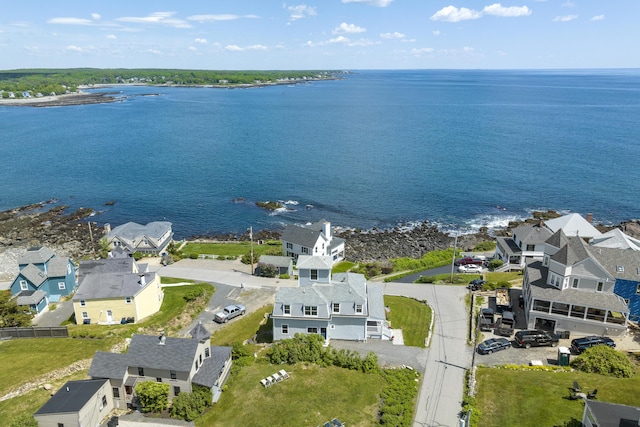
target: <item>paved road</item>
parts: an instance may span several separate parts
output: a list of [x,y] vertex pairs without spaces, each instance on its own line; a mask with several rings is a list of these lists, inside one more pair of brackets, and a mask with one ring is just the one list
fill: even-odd
[[463,385],[465,370],[470,368],[473,349],[467,346],[468,320],[464,298],[466,291],[463,287],[455,286],[429,285],[424,284],[420,285],[397,283],[386,283],[384,294],[408,296],[427,301],[435,313],[434,333],[428,350],[424,377],[419,395],[413,426],[458,426],[463,394]]

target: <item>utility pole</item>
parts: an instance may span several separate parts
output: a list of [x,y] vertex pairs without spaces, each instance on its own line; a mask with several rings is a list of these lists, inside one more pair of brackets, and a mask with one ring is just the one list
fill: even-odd
[[457,243],[458,233],[457,231],[455,236],[454,243],[454,249],[452,257],[451,268],[450,281],[453,285],[453,277],[454,267],[457,249]]
[[251,269],[250,274],[253,275],[254,273],[254,266],[253,268],[254,262],[254,257],[253,242],[253,238],[252,227],[251,225],[249,231],[250,243],[251,241],[250,246],[251,250],[250,254],[251,260]]
[[91,222],[89,220],[88,224],[90,236],[91,245],[94,258],[96,258],[95,246],[93,238],[92,230],[91,226]]

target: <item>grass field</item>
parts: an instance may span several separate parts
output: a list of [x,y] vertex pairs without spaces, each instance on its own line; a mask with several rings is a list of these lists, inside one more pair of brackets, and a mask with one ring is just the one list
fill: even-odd
[[[356,371],[333,367],[321,367],[314,365],[277,366],[264,363],[256,363],[242,369],[229,388],[214,407],[196,421],[196,427],[222,426],[290,426],[295,427],[320,425],[336,417],[350,427],[375,425],[379,405],[380,393],[386,382],[379,373],[366,374]],[[291,378],[268,388],[264,388],[259,381],[283,368],[291,373]]]
[[428,305],[416,300],[405,297],[384,295],[384,304],[391,309],[387,314],[387,318],[391,323],[391,327],[395,329],[402,329],[403,336],[405,345],[420,347],[425,347],[425,341],[428,335],[431,322],[432,311]]
[[224,346],[231,346],[236,342],[243,342],[251,338],[255,335],[258,335],[258,342],[261,342],[261,337],[267,335],[271,336],[271,329],[272,321],[269,319],[261,325],[264,320],[265,314],[273,312],[273,305],[267,305],[249,314],[240,317],[232,321],[214,333],[211,338],[211,345]]
[[[223,243],[204,243],[190,242],[185,245],[182,250],[183,255],[187,257],[193,254],[197,255],[202,254],[222,256],[233,256],[238,257],[251,252],[251,242]],[[255,243],[253,245],[254,255],[256,260],[262,255],[269,254],[282,255],[282,246],[278,240],[277,244],[265,244],[259,245]]]
[[522,427],[563,426],[573,420],[581,420],[585,404],[580,400],[568,401],[569,389],[575,379],[586,390],[598,389],[597,400],[634,406],[640,406],[640,376],[628,379],[617,378],[579,372],[552,372],[487,368],[480,367],[477,371],[478,392],[477,397],[477,405],[481,413],[478,426],[487,427],[518,426]]

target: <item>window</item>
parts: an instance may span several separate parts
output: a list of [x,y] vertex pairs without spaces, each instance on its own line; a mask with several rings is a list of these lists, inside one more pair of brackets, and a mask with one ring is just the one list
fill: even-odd
[[318,328],[316,327],[308,327],[307,330],[308,333],[310,334],[314,333],[312,334],[317,334],[318,332]]
[[199,360],[202,365],[202,354],[199,355]]
[[308,248],[307,247],[303,247],[302,246],[301,251],[304,254],[308,254],[309,252]]
[[163,382],[161,377],[156,377],[156,382],[161,383]]
[[311,269],[310,272],[310,276],[311,280],[318,280],[318,270],[316,269]]
[[88,313],[89,312],[83,311],[82,313],[82,317],[83,319],[87,319],[89,318]]
[[363,306],[360,304],[356,304],[355,308],[355,312],[361,314],[363,313]]
[[117,387],[113,387],[112,389],[113,397],[116,398],[120,398],[119,388]]
[[637,287],[636,292],[636,294],[640,294],[640,283]]
[[62,423],[57,423],[57,427],[64,427],[64,424]]
[[535,249],[535,245],[533,244],[527,244],[526,247],[526,251],[534,251]]
[[80,306],[82,307],[86,307],[86,300],[80,300]]
[[178,396],[179,395],[181,391],[179,386],[174,386],[173,388],[174,392],[174,396]]
[[63,290],[67,288],[66,287],[65,282],[58,282],[58,286],[59,290]]
[[195,370],[197,371],[199,366],[198,363],[198,362],[196,359],[195,366]]
[[288,326],[287,324],[283,324],[282,326],[281,324],[281,333],[284,334],[288,334]]
[[208,357],[206,358],[210,357],[210,350],[207,346],[207,348],[205,348],[205,357]]
[[289,242],[286,243],[286,248],[289,249],[293,249],[293,244]]
[[103,395],[101,400],[101,404],[100,409],[101,411],[106,405],[107,407],[107,400],[106,395]]
[[572,284],[572,288],[578,288],[579,279],[575,278],[574,277]]
[[339,313],[340,311],[340,304],[338,303],[333,303],[333,307],[332,312],[335,313]]
[[138,367],[138,375],[140,376],[144,376],[144,368],[140,367]]
[[131,304],[132,300],[132,298],[130,297],[126,297],[125,300],[126,304]]
[[290,315],[291,313],[291,309],[290,305],[286,304],[284,305],[283,306],[283,313],[286,315]]
[[597,290],[598,292],[602,292],[604,283],[600,281],[601,282],[598,282],[597,286]]
[[317,316],[318,314],[318,307],[316,306],[304,306],[304,312],[305,316]]
[[71,274],[71,265],[68,264],[67,267],[67,274]]
[[170,370],[170,378],[174,380],[177,379],[177,374],[175,370]]
[[544,266],[548,266],[549,258],[546,254],[543,259],[543,264]]
[[28,290],[28,285],[26,281],[25,280],[21,280],[20,282],[20,286],[21,290]]

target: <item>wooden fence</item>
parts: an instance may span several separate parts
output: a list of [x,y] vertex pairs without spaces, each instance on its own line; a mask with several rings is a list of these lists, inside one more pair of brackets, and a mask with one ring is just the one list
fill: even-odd
[[0,339],[15,338],[61,338],[69,336],[67,327],[11,327],[9,328],[0,328]]

